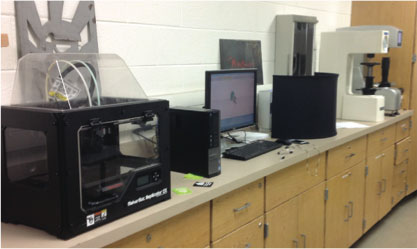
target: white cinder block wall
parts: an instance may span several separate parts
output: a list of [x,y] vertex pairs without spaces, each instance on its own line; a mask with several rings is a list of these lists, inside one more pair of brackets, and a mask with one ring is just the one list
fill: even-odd
[[[351,1],[271,1],[267,2],[255,1],[234,2],[218,1],[100,1],[95,0],[99,49],[100,53],[116,53],[124,59],[148,96],[169,99],[172,105],[196,105],[204,103],[204,71],[220,69],[219,39],[234,39],[261,40],[264,78],[265,84],[272,84],[275,55],[275,16],[281,14],[315,15],[319,21],[317,28],[316,43],[319,50],[320,33],[324,31],[332,31],[339,27],[350,26]],[[9,35],[9,47],[1,49],[1,101],[2,105],[10,103],[12,88],[17,61],[16,33],[14,1],[1,1],[1,32]],[[65,1],[63,18],[67,20],[71,19],[78,3],[71,1]],[[37,8],[43,24],[47,21],[47,2],[37,0]]]

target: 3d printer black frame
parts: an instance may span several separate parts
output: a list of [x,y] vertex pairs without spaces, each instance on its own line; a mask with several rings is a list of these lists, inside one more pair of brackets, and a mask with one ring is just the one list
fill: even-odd
[[[22,224],[42,229],[62,239],[67,239],[162,201],[170,198],[170,167],[169,136],[169,103],[165,100],[138,100],[96,107],[62,110],[21,106],[1,106],[2,140],[1,160],[2,180],[2,222]],[[107,217],[103,222],[90,226],[86,226],[86,216],[92,215],[81,210],[79,169],[78,134],[80,127],[89,125],[93,122],[105,122],[132,118],[144,115],[150,111],[158,116],[159,123],[157,128],[159,136],[158,147],[160,159],[160,169],[162,181],[147,188],[138,188],[134,184],[130,185],[118,202],[104,207],[107,213]],[[47,149],[47,163],[49,178],[48,189],[42,190],[11,182],[8,177],[5,144],[5,131],[8,127],[38,131],[46,133]],[[146,201],[135,201],[145,196]],[[134,178],[139,178],[136,172]],[[152,194],[152,198],[146,198]]]

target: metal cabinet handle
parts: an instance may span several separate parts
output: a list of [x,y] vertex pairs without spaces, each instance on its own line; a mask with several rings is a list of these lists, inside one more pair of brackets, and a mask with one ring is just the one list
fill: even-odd
[[405,192],[402,190],[400,191],[399,191],[397,195],[399,196]]
[[349,201],[349,204],[351,208],[350,209],[351,212],[350,213],[348,217],[348,218],[352,218],[353,216],[353,206],[354,208],[353,203],[354,205],[353,201]]
[[306,248],[306,236],[307,238],[306,234],[301,234],[301,236],[303,239],[303,248]]
[[406,170],[404,169],[402,170],[401,170],[400,174],[402,174],[406,172]]
[[232,210],[235,212],[239,212],[249,207],[251,204],[250,202],[246,203],[241,207],[237,208],[235,208]]
[[382,192],[382,193],[386,192],[386,179],[382,179],[383,185],[384,186]]
[[348,215],[346,219],[343,220],[346,222],[348,222],[349,218],[349,212],[350,214],[349,209],[349,205],[345,205],[345,210],[347,207],[347,213]]
[[152,235],[151,234],[147,234],[146,238],[146,242],[150,243],[149,242],[151,241],[152,237]]
[[245,248],[250,248],[251,246],[250,242],[249,244],[248,242],[246,245],[245,243]]
[[344,179],[352,175],[352,174],[353,173],[349,172],[341,177],[343,178],[341,179]]
[[402,124],[404,125],[401,125],[403,131],[409,130],[408,129],[407,124]]
[[385,156],[384,152],[383,154],[381,154],[375,157],[376,160],[382,158],[380,157],[385,157]]
[[298,240],[293,240],[293,242],[295,246],[295,248],[298,248]]
[[355,156],[357,154],[354,153],[352,153],[348,155],[344,158],[349,159]]
[[404,153],[406,153],[410,150],[407,149],[406,148],[403,152]]
[[384,142],[388,140],[388,138],[386,137],[383,138],[379,141]]

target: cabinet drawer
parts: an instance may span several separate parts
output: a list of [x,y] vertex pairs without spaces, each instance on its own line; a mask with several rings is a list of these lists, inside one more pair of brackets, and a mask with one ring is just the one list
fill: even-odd
[[270,210],[300,193],[319,183],[324,181],[325,177],[325,168],[326,162],[325,153],[322,154],[296,164],[277,172],[266,177],[265,195],[266,211]]
[[368,135],[368,145],[367,147],[368,155],[374,155],[381,152],[383,150],[387,148],[395,143],[396,126],[395,124],[388,127],[387,127],[375,132]]
[[331,178],[344,170],[353,166],[364,160],[366,155],[366,136],[355,140],[330,150],[329,149],[328,156],[327,175],[327,179]]
[[405,197],[406,193],[406,183],[402,183],[404,184],[399,184],[395,186],[393,186],[392,191],[392,203],[394,207],[400,200],[401,200]]
[[411,145],[411,140],[412,139],[408,138],[401,141],[396,144],[396,155],[395,164],[399,164],[405,160],[409,158],[410,149]]
[[222,238],[212,243],[213,248],[255,248],[264,248],[264,215],[247,224],[245,225]]
[[114,248],[150,248],[163,247],[167,248],[178,247],[206,247],[210,241],[209,235],[210,227],[210,205],[209,202],[201,205],[183,213],[169,219],[151,227],[127,237],[105,247]]
[[406,119],[397,123],[396,126],[396,139],[395,141],[397,142],[409,136],[410,136],[410,118]]
[[394,168],[393,181],[392,185],[394,186],[403,185],[406,183],[407,183],[407,174],[408,158],[401,163],[400,164],[395,166]]
[[252,220],[262,215],[264,210],[264,178],[261,179],[242,187],[229,193],[212,200],[212,241],[215,241]]

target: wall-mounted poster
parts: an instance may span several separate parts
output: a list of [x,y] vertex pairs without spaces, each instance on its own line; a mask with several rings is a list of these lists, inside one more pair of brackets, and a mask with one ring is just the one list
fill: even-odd
[[257,85],[263,84],[262,61],[261,45],[261,41],[249,40],[234,40],[220,39],[220,51],[221,65],[221,69],[246,68],[257,68]]

